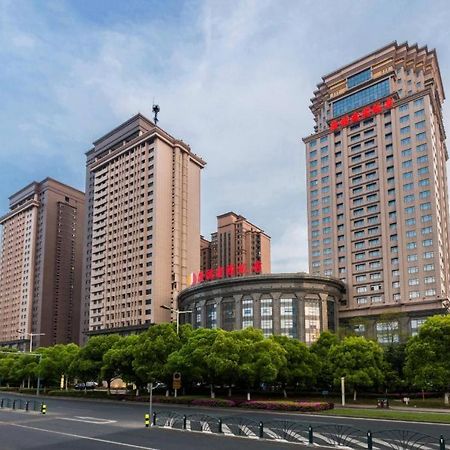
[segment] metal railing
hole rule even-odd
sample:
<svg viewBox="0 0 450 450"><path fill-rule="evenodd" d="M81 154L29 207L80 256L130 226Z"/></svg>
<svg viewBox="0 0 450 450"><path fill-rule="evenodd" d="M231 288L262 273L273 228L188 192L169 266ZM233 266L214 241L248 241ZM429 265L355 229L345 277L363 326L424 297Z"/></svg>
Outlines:
<svg viewBox="0 0 450 450"><path fill-rule="evenodd" d="M201 414L184 415L170 411L153 412L151 420L152 426L182 430L251 438L272 440L307 445L374 450L446 450L446 440L443 435L436 437L410 430L404 430L394 429L378 431L364 431L348 425L328 424L310 424L302 422L283 420L256 421L247 417L239 416L218 417Z"/></svg>
<svg viewBox="0 0 450 450"><path fill-rule="evenodd" d="M42 412L44 406L45 406L43 402L36 400L27 400L16 398L0 398L0 409L22 410L25 411L38 411Z"/></svg>

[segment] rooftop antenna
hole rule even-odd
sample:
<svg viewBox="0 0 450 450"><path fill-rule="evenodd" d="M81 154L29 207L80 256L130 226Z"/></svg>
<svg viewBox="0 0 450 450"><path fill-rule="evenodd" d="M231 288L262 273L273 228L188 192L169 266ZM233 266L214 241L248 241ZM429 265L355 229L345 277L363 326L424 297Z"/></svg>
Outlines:
<svg viewBox="0 0 450 450"><path fill-rule="evenodd" d="M154 122L156 126L158 122L158 120L159 120L157 116L160 111L160 109L159 105L155 104L153 100L153 104L152 111L154 114Z"/></svg>

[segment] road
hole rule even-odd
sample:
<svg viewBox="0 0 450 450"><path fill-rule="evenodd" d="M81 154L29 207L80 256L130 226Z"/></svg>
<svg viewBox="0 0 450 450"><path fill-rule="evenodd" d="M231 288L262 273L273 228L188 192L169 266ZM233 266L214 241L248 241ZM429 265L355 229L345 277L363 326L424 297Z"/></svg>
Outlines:
<svg viewBox="0 0 450 450"><path fill-rule="evenodd" d="M50 398L45 400L48 407L46 416L36 413L0 409L0 450L70 450L81 449L92 450L115 449L173 450L186 449L205 450L209 449L222 450L242 448L245 446L246 450L273 450L302 448L302 445L283 442L233 437L208 433L198 433L173 430L158 427L147 429L143 423L144 414L149 411L146 404L117 403L101 401ZM442 433L450 443L450 425L426 424L379 420L330 417L301 414L266 412L235 409L219 409L197 408L179 405L155 405L155 410L159 412L161 417L170 410L180 415L190 416L194 414L218 417L240 417L244 420L269 423L273 420L302 422L306 425L311 424L314 429L331 430L337 427L341 429L348 427L360 429L363 437L369 429L375 434L378 430L394 429L409 430L438 438ZM2 393L0 397L16 397Z"/></svg>

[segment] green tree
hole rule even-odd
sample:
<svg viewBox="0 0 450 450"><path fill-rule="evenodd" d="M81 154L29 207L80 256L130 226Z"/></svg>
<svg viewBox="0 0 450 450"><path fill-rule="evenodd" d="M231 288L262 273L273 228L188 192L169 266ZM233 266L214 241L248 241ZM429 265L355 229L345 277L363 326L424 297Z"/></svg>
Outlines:
<svg viewBox="0 0 450 450"><path fill-rule="evenodd" d="M243 386L247 387L247 397L250 401L250 390L262 383L273 383L277 378L282 368L286 366L286 351L274 339L265 339L261 330L257 330L252 328L245 328L247 329L231 332L240 342L240 349L241 357L239 367L239 378Z"/></svg>
<svg viewBox="0 0 450 450"><path fill-rule="evenodd" d="M215 397L214 388L214 384L227 384L231 387L237 380L240 358L240 348L239 343L235 336L228 332L222 330L201 328L192 332L188 340L180 349L169 356L168 365L171 372L178 371L182 373L184 379L190 381L205 382L210 385L211 393L211 398Z"/></svg>
<svg viewBox="0 0 450 450"><path fill-rule="evenodd" d="M450 315L444 316L435 316L428 318L426 322L420 327L418 335L410 339L407 344L406 351L406 358L405 373L408 379L413 385L422 389L445 390L445 403L449 402L450 380Z"/></svg>
<svg viewBox="0 0 450 450"><path fill-rule="evenodd" d="M319 369L317 372L317 383L320 388L331 390L334 383L334 377L333 368L330 361L329 355L332 347L340 343L337 335L328 331L326 331L321 333L319 339L311 345L310 349L311 353L317 357L319 364Z"/></svg>
<svg viewBox="0 0 450 450"><path fill-rule="evenodd" d="M285 350L286 364L279 369L277 380L281 382L283 386L283 391L284 397L287 397L286 386L288 385L303 388L310 386L315 382L319 367L319 362L317 356L309 350L305 343L295 339L284 336L272 336L271 338Z"/></svg>
<svg viewBox="0 0 450 450"><path fill-rule="evenodd" d="M109 391L111 382L114 377L114 371L106 371L102 374L103 360L103 355L117 342L122 338L118 335L112 334L110 335L104 335L94 336L90 338L84 347L82 347L77 357L70 366L70 371L73 373L84 382L95 380L100 380L100 377L103 375L108 386Z"/></svg>
<svg viewBox="0 0 450 450"><path fill-rule="evenodd" d="M64 380L66 390L70 378L73 377L74 363L79 355L80 349L77 344L71 343L66 345L62 344L58 344L50 347L43 347L38 349L37 352L41 353L42 357L37 370L41 378L46 385L56 386L61 384L60 383L62 377Z"/></svg>
<svg viewBox="0 0 450 450"><path fill-rule="evenodd" d="M102 377L107 377L120 378L127 383L134 383L137 385L142 385L142 382L137 375L134 369L133 364L135 357L136 347L140 340L139 335L129 335L116 342L103 356L103 364L101 370Z"/></svg>
<svg viewBox="0 0 450 450"><path fill-rule="evenodd" d="M167 364L168 359L170 354L180 349L183 342L186 342L192 330L191 325L185 325L181 326L179 336L176 332L176 328L174 324L159 324L150 327L148 331L139 336L139 340L135 348L133 367L139 379L147 383L161 381L166 382L168 386L172 380L172 373Z"/></svg>
<svg viewBox="0 0 450 450"><path fill-rule="evenodd" d="M383 382L385 363L383 354L383 350L379 344L361 337L351 336L343 339L339 344L331 346L329 357L333 373L335 386L339 386L341 382L341 377L345 377L345 382L348 387L353 390L354 396L354 400L356 400L357 390L364 388L370 388L378 385Z"/></svg>

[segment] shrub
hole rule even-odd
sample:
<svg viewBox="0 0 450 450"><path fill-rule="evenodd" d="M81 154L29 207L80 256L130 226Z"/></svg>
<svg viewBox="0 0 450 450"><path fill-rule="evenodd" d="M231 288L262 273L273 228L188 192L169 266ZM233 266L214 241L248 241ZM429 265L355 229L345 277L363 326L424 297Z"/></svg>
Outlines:
<svg viewBox="0 0 450 450"><path fill-rule="evenodd" d="M290 411L313 412L323 411L334 408L334 404L327 402L309 402L287 401L264 401L246 401L239 404L240 407L255 409L273 410Z"/></svg>

